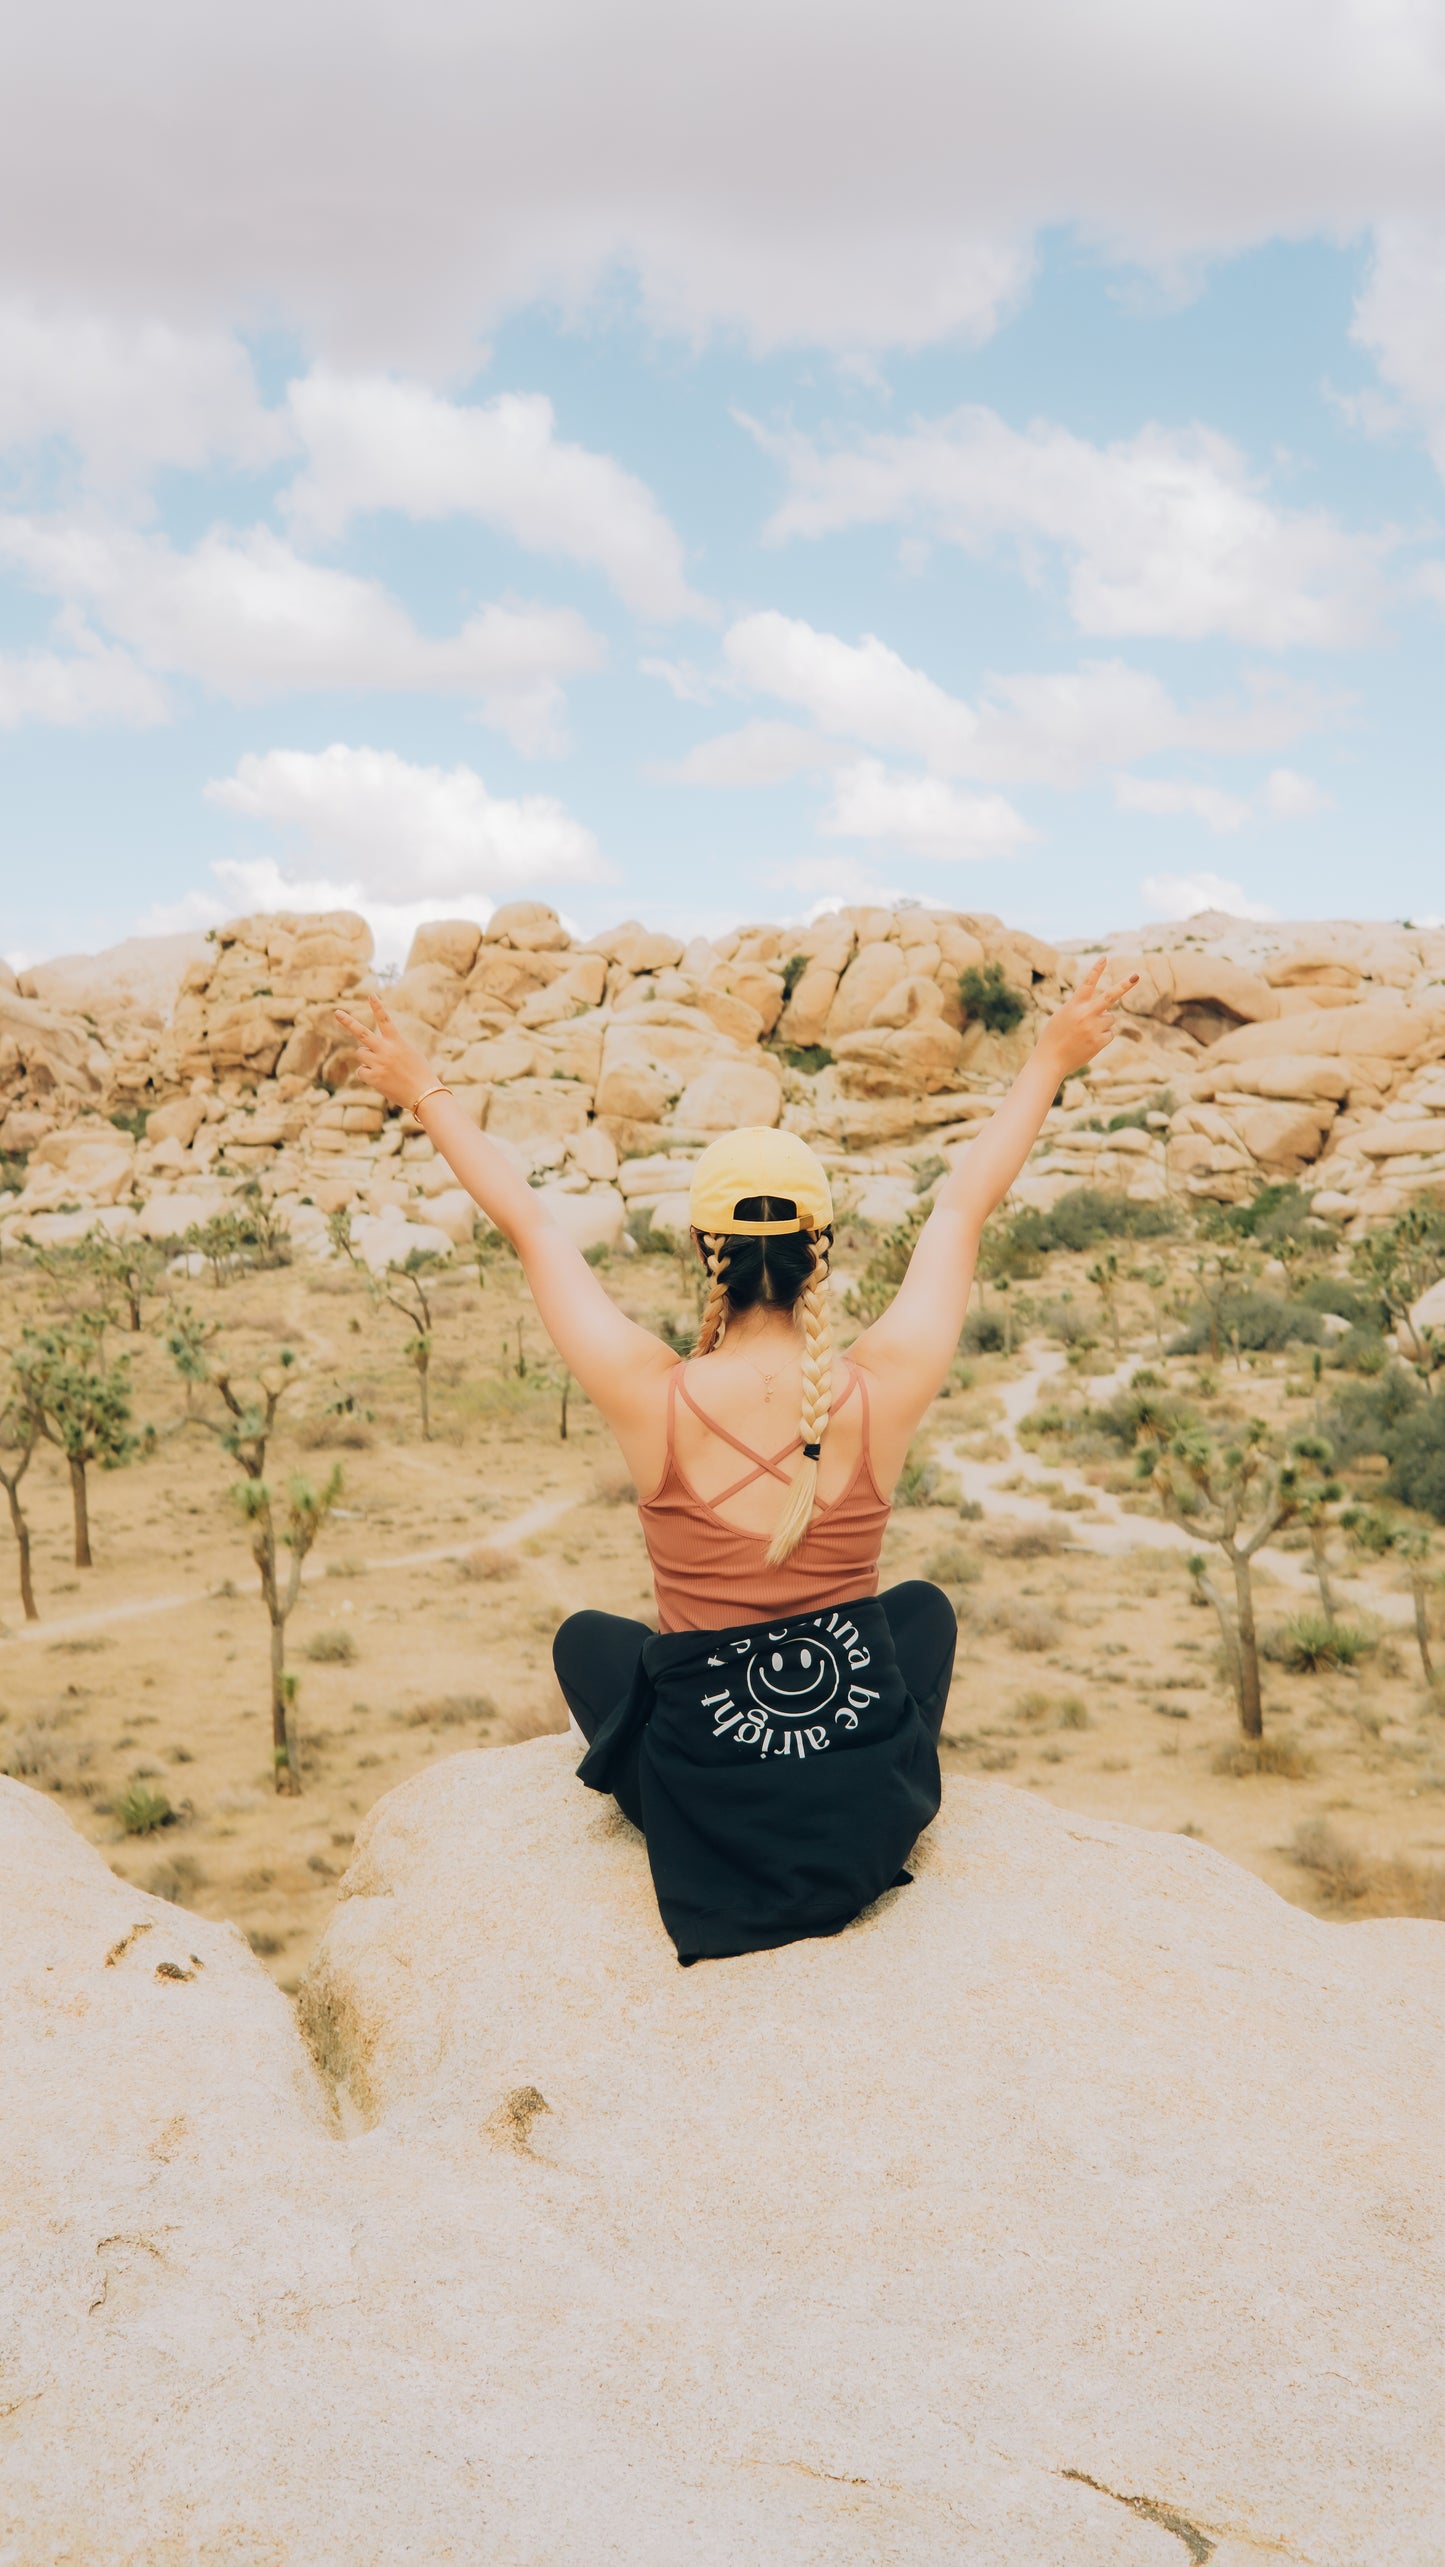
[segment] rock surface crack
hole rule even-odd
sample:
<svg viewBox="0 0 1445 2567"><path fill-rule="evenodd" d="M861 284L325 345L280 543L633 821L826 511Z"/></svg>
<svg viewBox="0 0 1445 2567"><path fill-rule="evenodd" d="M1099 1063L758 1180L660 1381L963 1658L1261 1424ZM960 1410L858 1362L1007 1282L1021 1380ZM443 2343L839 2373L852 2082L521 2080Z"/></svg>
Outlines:
<svg viewBox="0 0 1445 2567"><path fill-rule="evenodd" d="M1183 2543L1196 2567L1206 2567L1218 2544L1175 2509L1150 2498L1122 2493L1108 2487L1081 2470L1065 2469L1060 2473L1064 2478L1084 2485L1130 2510L1140 2518L1166 2530Z"/></svg>

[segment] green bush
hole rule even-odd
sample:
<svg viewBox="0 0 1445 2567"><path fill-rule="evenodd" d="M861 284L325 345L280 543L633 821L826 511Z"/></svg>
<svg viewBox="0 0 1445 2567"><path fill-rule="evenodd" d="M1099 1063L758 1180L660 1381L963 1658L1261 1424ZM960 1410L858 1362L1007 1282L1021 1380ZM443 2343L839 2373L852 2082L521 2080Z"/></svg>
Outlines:
<svg viewBox="0 0 1445 2567"><path fill-rule="evenodd" d="M1375 1377L1385 1371L1390 1359L1383 1335L1375 1328L1351 1327L1344 1336L1337 1339L1332 1350L1332 1362L1337 1369L1352 1370L1369 1377Z"/></svg>
<svg viewBox="0 0 1445 2567"><path fill-rule="evenodd" d="M1425 1397L1416 1376L1399 1363L1391 1363L1374 1384L1351 1384L1341 1394L1328 1414L1326 1426L1338 1464L1349 1465L1366 1455L1381 1454L1393 1460L1395 1436Z"/></svg>
<svg viewBox="0 0 1445 2567"><path fill-rule="evenodd" d="M1388 1315L1378 1297L1363 1291L1347 1280L1335 1275L1321 1275L1307 1278L1291 1296L1297 1305L1344 1319L1357 1329L1370 1330L1378 1335L1388 1323Z"/></svg>
<svg viewBox="0 0 1445 2567"><path fill-rule="evenodd" d="M815 1076L832 1065L835 1056L825 1045L784 1047L784 1057L789 1067L806 1075Z"/></svg>
<svg viewBox="0 0 1445 2567"><path fill-rule="evenodd" d="M959 1342L962 1349L969 1354L993 1353L1003 1351L1006 1344L1006 1331L1002 1319L992 1310L979 1310L971 1313L964 1323Z"/></svg>
<svg viewBox="0 0 1445 2567"><path fill-rule="evenodd" d="M135 1780L114 1802L114 1813L125 1833L133 1835L150 1834L174 1821L175 1812L166 1794L143 1780Z"/></svg>
<svg viewBox="0 0 1445 2567"><path fill-rule="evenodd" d="M912 1507L954 1503L956 1499L956 1482L930 1458L910 1454L905 1460L894 1491L894 1507Z"/></svg>
<svg viewBox="0 0 1445 2567"><path fill-rule="evenodd" d="M996 960L981 967L970 965L959 977L959 993L965 1016L982 1023L989 1032L1007 1034L1021 1022L1027 1011L1027 1003L1023 995L1005 981L1001 965Z"/></svg>
<svg viewBox="0 0 1445 2567"><path fill-rule="evenodd" d="M1391 1431L1387 1449L1391 1465L1386 1482L1387 1493L1402 1503L1445 1522L1445 1393L1423 1400Z"/></svg>
<svg viewBox="0 0 1445 2567"><path fill-rule="evenodd" d="M1054 1251L1081 1252L1103 1238L1147 1239L1172 1233L1177 1221L1169 1203L1136 1203L1124 1195L1085 1186L1062 1196L1047 1215L1025 1209L1015 1217L1012 1227L1020 1250L1032 1247L1044 1255Z"/></svg>
<svg viewBox="0 0 1445 2567"><path fill-rule="evenodd" d="M1216 1335L1221 1346L1238 1345L1249 1352L1276 1351L1293 1342L1319 1344L1324 1334L1318 1311L1286 1302L1278 1296L1257 1290L1224 1296L1215 1321L1206 1305L1198 1304L1186 1328L1172 1342L1168 1351L1174 1355L1199 1353L1211 1345Z"/></svg>
<svg viewBox="0 0 1445 2567"><path fill-rule="evenodd" d="M1303 1241L1323 1235L1327 1226L1313 1218L1310 1197L1293 1179L1264 1186L1249 1204L1230 1208L1219 1215L1220 1228L1265 1246L1284 1241Z"/></svg>
<svg viewBox="0 0 1445 2567"><path fill-rule="evenodd" d="M1313 1673L1329 1669L1349 1669L1375 1649L1375 1637L1357 1627L1329 1621L1322 1613L1302 1613L1292 1618L1279 1632L1269 1636L1264 1645L1264 1654L1294 1671Z"/></svg>

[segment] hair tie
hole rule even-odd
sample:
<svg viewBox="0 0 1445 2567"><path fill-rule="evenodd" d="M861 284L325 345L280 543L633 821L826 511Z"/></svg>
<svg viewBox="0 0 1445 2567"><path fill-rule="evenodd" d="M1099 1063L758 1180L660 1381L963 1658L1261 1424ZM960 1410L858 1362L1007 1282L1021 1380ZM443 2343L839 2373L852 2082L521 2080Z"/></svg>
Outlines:
<svg viewBox="0 0 1445 2567"><path fill-rule="evenodd" d="M819 1460L821 1452L821 1443L805 1443L802 1449L804 1458L815 1461Z"/></svg>

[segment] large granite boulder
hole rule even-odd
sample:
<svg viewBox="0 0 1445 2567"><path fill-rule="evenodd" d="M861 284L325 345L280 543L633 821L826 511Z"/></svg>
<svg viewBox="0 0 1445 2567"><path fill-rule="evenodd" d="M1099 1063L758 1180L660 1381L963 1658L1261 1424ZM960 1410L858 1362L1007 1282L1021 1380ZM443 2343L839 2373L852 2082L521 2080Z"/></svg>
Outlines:
<svg viewBox="0 0 1445 2567"><path fill-rule="evenodd" d="M955 1784L901 1888L839 1938L680 1972L657 1918L642 1843L611 1806L577 1787L565 1738L450 1759L387 1796L366 1821L302 2005L319 2072L286 2004L232 1928L206 1923L121 1883L43 1795L0 1781L4 2431L0 2505L14 2559L125 2567L479 2560L493 2567L929 2567L953 2559L990 2567L1169 2567L1187 2557L1223 2567L1427 2567L1441 2554L1439 2318L1445 2206L1445 1931L1423 1922L1323 1925L1198 1843L1071 1814L991 1783Z"/></svg>

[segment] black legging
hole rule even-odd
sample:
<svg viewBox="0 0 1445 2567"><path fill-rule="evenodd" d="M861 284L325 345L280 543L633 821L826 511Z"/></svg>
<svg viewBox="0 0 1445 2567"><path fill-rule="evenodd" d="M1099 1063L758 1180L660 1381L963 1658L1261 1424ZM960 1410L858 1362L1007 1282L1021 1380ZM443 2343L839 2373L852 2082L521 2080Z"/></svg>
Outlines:
<svg viewBox="0 0 1445 2567"><path fill-rule="evenodd" d="M559 1686L579 1728L590 1743L606 1716L631 1687L642 1648L653 1633L638 1620L588 1609L569 1616L554 1635L553 1660ZM940 1589L922 1580L910 1580L881 1593L878 1599L888 1621L902 1678L934 1738L939 1734L951 1679L958 1627L953 1607ZM633 1774L640 1736L618 1777L617 1798L637 1806Z"/></svg>

